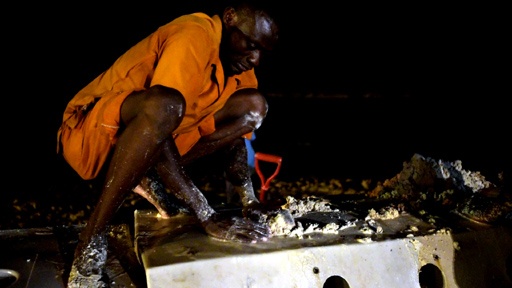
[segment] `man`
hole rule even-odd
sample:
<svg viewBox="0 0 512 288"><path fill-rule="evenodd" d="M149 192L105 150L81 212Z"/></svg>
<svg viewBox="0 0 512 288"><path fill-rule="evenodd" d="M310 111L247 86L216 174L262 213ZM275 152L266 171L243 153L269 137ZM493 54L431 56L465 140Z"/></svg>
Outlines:
<svg viewBox="0 0 512 288"><path fill-rule="evenodd" d="M269 226L253 217L263 213L253 189L247 161L247 152L244 139L251 139L251 133L260 126L267 113L267 104L262 94L257 90L257 80L253 68L259 65L263 52L272 50L278 38L277 22L266 12L246 2L226 7L223 12L212 16L202 13L184 15L163 26L131 48L115 61L113 65L76 94L66 107L58 134L58 151L83 179L105 178L99 200L80 236L67 287L91 286L102 287L107 285L101 280L106 259L106 232L108 224L128 193L135 191L150 201L165 218L170 214L164 195L151 187L157 177L169 192L183 203L196 218L208 235L218 239L251 243L267 240L270 235ZM186 172L185 165L214 152L225 153L227 178L239 193L245 217L222 216L214 210Z"/></svg>

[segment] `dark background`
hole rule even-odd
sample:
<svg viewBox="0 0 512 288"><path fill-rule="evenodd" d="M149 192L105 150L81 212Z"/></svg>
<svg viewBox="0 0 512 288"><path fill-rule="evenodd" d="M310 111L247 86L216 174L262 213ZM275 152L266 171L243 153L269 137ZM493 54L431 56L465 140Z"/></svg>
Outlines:
<svg viewBox="0 0 512 288"><path fill-rule="evenodd" d="M275 154L284 157L280 177L287 178L315 175L323 177L366 177L389 178L401 170L402 162L409 160L414 153L450 161L461 160L466 169L479 171L491 178L504 169L510 172L510 121L508 105L510 77L510 17L504 17L505 7L467 3L450 6L430 3L398 4L350 4L333 1L314 1L306 4L276 7L282 27L280 44L257 70L262 90L267 93L270 106L268 117L258 131L254 146L257 151ZM107 8L90 2L79 1L64 5L48 3L18 5L3 13L11 15L10 22L3 24L4 68L4 171L7 195L15 196L36 194L52 196L72 189L77 177L56 154L56 134L65 105L75 93L105 69L126 50L161 25L186 12L198 10L210 1L190 1L185 4L161 4L146 2Z"/></svg>

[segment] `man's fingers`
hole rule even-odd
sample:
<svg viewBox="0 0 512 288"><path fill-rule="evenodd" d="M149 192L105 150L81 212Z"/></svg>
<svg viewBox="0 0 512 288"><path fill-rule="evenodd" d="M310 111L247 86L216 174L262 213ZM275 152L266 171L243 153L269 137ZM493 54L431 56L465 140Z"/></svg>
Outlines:
<svg viewBox="0 0 512 288"><path fill-rule="evenodd" d="M213 237L220 239L246 243L252 243L264 241L267 241L271 233L270 229L267 224L258 223L245 218L236 217L226 218L221 220L216 217L216 221L211 222L205 227L208 234Z"/></svg>

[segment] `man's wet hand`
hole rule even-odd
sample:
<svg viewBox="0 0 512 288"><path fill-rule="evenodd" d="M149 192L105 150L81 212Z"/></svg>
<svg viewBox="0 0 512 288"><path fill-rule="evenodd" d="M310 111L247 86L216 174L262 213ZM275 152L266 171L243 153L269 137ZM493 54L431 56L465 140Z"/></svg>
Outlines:
<svg viewBox="0 0 512 288"><path fill-rule="evenodd" d="M265 223L260 223L256 221L252 221L251 219L228 215L222 215L215 212L209 219L202 223L205 230L208 235L217 239L222 240L233 241L245 243L253 243L266 241L270 238L271 232L269 226Z"/></svg>

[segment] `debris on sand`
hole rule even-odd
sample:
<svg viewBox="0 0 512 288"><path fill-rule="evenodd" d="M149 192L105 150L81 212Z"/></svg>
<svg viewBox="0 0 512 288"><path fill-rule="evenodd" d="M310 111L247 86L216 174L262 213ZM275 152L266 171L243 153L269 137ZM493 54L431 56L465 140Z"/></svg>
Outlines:
<svg viewBox="0 0 512 288"><path fill-rule="evenodd" d="M415 153L409 162L404 162L402 171L375 188L370 192L368 196L379 198L394 198L404 200L408 200L414 209L441 208L445 210L451 210L469 219L481 222L490 223L498 220L512 211L511 194L501 190L499 186L489 181L478 171L463 170L462 161L458 160L452 162L432 159Z"/></svg>
<svg viewBox="0 0 512 288"><path fill-rule="evenodd" d="M512 218L512 195L497 185L489 181L478 171L463 170L462 161L458 160L452 162L425 157L419 154L414 154L410 160L403 163L403 169L393 177L382 181L363 180L358 187L352 179L324 182L311 180L297 181L293 183L281 182L274 182L271 188L272 192L280 195L286 199L286 203L281 208L289 210L295 221L293 228L288 221L286 228L275 223L271 229L275 235L281 235L302 237L306 233L334 233L344 227L334 222L329 225L303 222L301 218L316 212L335 213L337 205L332 205L331 200L335 198L339 200L341 196L358 197L360 203L373 203L377 205L379 202L394 203L389 209L381 208L369 209L368 214L364 220L370 229L375 219L384 220L399 217L406 209L427 218L429 223L433 224L436 218L425 211L432 211L434 215L439 212L452 212L461 216L480 223L490 224L500 220ZM377 226L373 231L380 231Z"/></svg>
<svg viewBox="0 0 512 288"><path fill-rule="evenodd" d="M291 196L286 197L287 202L280 207L288 213L280 213L273 217L269 217L268 222L271 229L272 236L281 236L302 238L306 234L316 233L333 234L337 234L339 230L343 228L340 224L339 213L342 213L337 209L332 207L330 202L325 199L314 197L305 197L301 199L297 199ZM284 217L280 215L291 215L294 221L284 221ZM318 221L309 221L308 215L315 215ZM346 226L354 224L346 221L342 223ZM322 222L323 219L329 220Z"/></svg>
<svg viewBox="0 0 512 288"><path fill-rule="evenodd" d="M302 199L297 199L293 197L289 196L286 199L287 203L282 206L282 208L289 210L293 217L299 217L309 212L331 212L338 211L340 210L331 208L331 204L328 200L320 198L314 197L306 197Z"/></svg>

